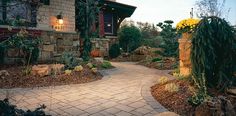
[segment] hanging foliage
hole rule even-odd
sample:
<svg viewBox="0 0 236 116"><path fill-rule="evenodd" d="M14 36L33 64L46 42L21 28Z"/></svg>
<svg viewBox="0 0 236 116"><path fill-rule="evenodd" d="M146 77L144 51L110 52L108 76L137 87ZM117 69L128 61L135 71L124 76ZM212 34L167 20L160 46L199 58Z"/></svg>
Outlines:
<svg viewBox="0 0 236 116"><path fill-rule="evenodd" d="M84 60L88 60L90 55L91 49L91 44L90 39L92 35L93 37L93 27L95 26L96 22L98 19L98 10L99 12L97 5L98 3L93 0L77 0L75 1L76 13L76 27L78 31L79 33L80 31L80 35L83 39L83 46L82 57Z"/></svg>
<svg viewBox="0 0 236 116"><path fill-rule="evenodd" d="M223 90L228 87L232 85L234 81L233 74L233 42L234 38L233 29L225 20L214 16L211 17L207 17L201 20L195 32L193 33L192 44L191 60L192 62L192 73L197 83L201 83L199 81L199 79L203 73L204 74L206 79L206 85L209 87L215 87L215 88Z"/></svg>

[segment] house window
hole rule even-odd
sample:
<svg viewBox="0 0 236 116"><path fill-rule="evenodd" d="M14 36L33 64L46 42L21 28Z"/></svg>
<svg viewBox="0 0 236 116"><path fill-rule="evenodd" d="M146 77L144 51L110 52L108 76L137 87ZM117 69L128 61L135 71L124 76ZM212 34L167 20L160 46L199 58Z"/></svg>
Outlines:
<svg viewBox="0 0 236 116"><path fill-rule="evenodd" d="M104 13L104 28L105 34L113 34L113 14L109 13Z"/></svg>
<svg viewBox="0 0 236 116"><path fill-rule="evenodd" d="M7 7L7 19L13 19L17 17L21 19L23 19L29 22L30 22L31 18L31 12L30 5L25 3L19 2L21 1L14 0L8 3L9 7Z"/></svg>
<svg viewBox="0 0 236 116"><path fill-rule="evenodd" d="M27 2L25 2L18 0L12 0L6 3L6 1L4 0L0 0L0 20L6 22L13 20L17 18L21 19L27 22L27 24L31 24L28 26L36 26L36 22L35 21L36 17L35 12L35 8L31 6L32 5Z"/></svg>

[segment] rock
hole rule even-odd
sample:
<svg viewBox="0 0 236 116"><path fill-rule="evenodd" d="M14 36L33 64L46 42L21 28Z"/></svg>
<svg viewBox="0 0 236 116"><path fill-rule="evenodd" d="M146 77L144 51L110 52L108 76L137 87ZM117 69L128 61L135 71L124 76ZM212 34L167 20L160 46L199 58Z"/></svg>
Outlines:
<svg viewBox="0 0 236 116"><path fill-rule="evenodd" d="M232 95L236 96L236 88L230 88L232 89L228 89L227 92L228 93Z"/></svg>
<svg viewBox="0 0 236 116"><path fill-rule="evenodd" d="M4 79L6 77L10 75L7 70L0 70L0 78Z"/></svg>
<svg viewBox="0 0 236 116"><path fill-rule="evenodd" d="M154 116L179 116L179 115L173 112L163 112L161 113Z"/></svg>
<svg viewBox="0 0 236 116"><path fill-rule="evenodd" d="M134 51L135 54L140 55L147 55L149 52L150 47L146 46L142 46L138 48Z"/></svg>
<svg viewBox="0 0 236 116"><path fill-rule="evenodd" d="M45 65L47 64L43 65L34 65L32 68L32 72L31 70L32 75L37 76L43 77L48 75L51 74L51 70L50 65Z"/></svg>
<svg viewBox="0 0 236 116"><path fill-rule="evenodd" d="M103 62L104 60L102 57L93 58L95 59L95 61L99 62Z"/></svg>
<svg viewBox="0 0 236 116"><path fill-rule="evenodd" d="M51 66L50 64L51 72L53 72L55 74L62 74L63 71L65 66L64 64L52 64Z"/></svg>
<svg viewBox="0 0 236 116"><path fill-rule="evenodd" d="M214 116L212 115L217 116L235 116L236 114L234 110L234 108L230 101L225 98L226 97L220 96L218 97L216 97L203 103L196 108L195 112L195 116Z"/></svg>

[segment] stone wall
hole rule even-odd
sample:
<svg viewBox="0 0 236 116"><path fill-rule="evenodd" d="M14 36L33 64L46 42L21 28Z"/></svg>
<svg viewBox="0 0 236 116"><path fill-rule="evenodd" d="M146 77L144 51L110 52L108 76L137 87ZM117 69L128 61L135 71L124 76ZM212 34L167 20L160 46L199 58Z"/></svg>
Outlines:
<svg viewBox="0 0 236 116"><path fill-rule="evenodd" d="M39 8L37 18L38 25L37 26L38 28L49 29L53 29L57 31L64 32L75 32L75 0L50 0L50 5L43 5ZM64 22L61 29L56 28L58 25L57 18L55 17L61 13L59 12L62 12L63 20Z"/></svg>
<svg viewBox="0 0 236 116"><path fill-rule="evenodd" d="M43 42L41 46L40 45L41 50L40 57L39 61L45 62L46 61L58 61L63 53L66 52L72 52L77 56L79 57L80 54L79 49L80 44L79 35L75 33L66 33L56 32L44 31L41 36L43 38Z"/></svg>

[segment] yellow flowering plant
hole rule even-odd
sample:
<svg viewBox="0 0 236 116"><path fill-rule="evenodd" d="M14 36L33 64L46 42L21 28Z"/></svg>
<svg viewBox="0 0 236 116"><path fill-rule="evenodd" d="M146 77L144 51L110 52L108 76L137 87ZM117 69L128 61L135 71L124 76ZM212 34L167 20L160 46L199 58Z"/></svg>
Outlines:
<svg viewBox="0 0 236 116"><path fill-rule="evenodd" d="M186 19L182 20L178 23L177 24L176 28L178 33L179 33L193 32L193 29L196 27L200 20L198 19L188 18L190 19Z"/></svg>

